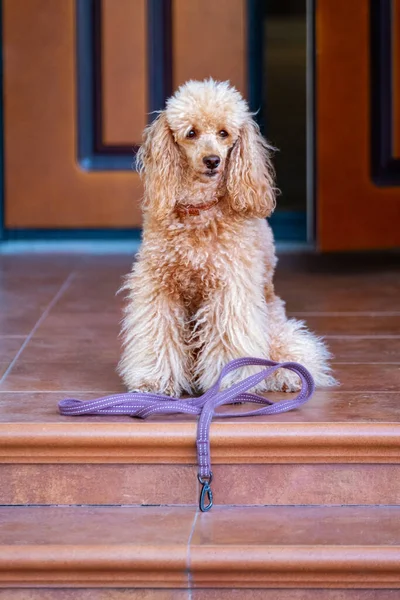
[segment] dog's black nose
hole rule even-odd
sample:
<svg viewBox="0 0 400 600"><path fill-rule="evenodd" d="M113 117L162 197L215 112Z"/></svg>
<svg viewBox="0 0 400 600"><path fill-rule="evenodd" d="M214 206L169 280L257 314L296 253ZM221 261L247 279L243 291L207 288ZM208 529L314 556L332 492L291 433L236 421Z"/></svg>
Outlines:
<svg viewBox="0 0 400 600"><path fill-rule="evenodd" d="M211 155L203 157L203 163L210 169L215 169L219 166L220 162L220 158L218 156L214 155Z"/></svg>

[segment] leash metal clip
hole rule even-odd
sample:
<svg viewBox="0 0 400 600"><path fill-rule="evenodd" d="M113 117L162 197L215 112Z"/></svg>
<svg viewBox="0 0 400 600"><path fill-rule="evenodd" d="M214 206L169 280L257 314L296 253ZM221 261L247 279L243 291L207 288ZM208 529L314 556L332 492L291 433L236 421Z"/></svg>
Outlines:
<svg viewBox="0 0 400 600"><path fill-rule="evenodd" d="M212 481L212 473L211 471L208 477L201 477L199 473L198 479L202 487L199 500L199 507L202 512L208 512L212 508L213 504L213 494L210 485ZM206 496L208 500L208 505L205 504Z"/></svg>

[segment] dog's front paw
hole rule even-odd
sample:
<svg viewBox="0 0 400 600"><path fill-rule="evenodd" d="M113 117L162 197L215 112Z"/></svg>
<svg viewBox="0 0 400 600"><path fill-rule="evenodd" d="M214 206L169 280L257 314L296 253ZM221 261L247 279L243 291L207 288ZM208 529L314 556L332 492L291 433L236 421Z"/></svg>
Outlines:
<svg viewBox="0 0 400 600"><path fill-rule="evenodd" d="M180 397L182 393L182 388L172 382L164 383L157 381L144 381L128 387L130 392L150 393L154 394L163 395L174 397Z"/></svg>
<svg viewBox="0 0 400 600"><path fill-rule="evenodd" d="M298 375L294 372L287 369L279 369L263 382L265 388L261 391L286 392L296 392L300 391L301 387L301 381Z"/></svg>
<svg viewBox="0 0 400 600"><path fill-rule="evenodd" d="M179 397L184 393L191 392L190 383L182 369L174 371L165 362L163 371L155 366L150 368L146 365L144 366L140 365L139 361L131 361L121 360L118 370L128 390L132 392L150 393L175 397Z"/></svg>

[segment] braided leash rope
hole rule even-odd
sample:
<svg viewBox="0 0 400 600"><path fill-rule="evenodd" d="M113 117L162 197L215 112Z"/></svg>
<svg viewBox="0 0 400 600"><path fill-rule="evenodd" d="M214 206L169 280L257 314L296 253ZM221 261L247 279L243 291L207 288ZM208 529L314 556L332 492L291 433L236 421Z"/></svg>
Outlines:
<svg viewBox="0 0 400 600"><path fill-rule="evenodd" d="M222 370L216 382L207 392L200 396L181 399L158 394L137 392L112 395L89 401L82 401L75 399L66 399L59 402L60 415L69 416L92 415L125 415L145 419L156 414L186 414L199 415L197 434L198 479L202 486L199 503L200 511L205 512L211 509L213 502L211 486L212 476L210 446L210 426L213 418L216 414L221 418L247 417L262 415L271 415L289 411L299 407L311 398L315 388L313 378L306 368L296 362L287 362L279 363L269 360L249 357L232 360ZM289 369L299 376L302 388L295 398L283 401L274 402L262 396L247 392L263 380L271 376L278 369ZM254 374L224 390L220 389L223 379L231 372L246 366L256 366L265 367L259 372ZM240 402L262 404L261 408L242 412L216 413L216 409L220 406Z"/></svg>

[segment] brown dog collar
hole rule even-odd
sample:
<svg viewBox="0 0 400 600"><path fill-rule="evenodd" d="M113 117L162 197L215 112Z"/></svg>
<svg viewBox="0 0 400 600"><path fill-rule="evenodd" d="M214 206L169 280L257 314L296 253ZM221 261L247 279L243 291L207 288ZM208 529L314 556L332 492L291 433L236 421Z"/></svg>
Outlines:
<svg viewBox="0 0 400 600"><path fill-rule="evenodd" d="M214 198L213 200L207 203L200 204L194 205L183 205L177 206L176 210L179 216L200 216L201 212L209 210L213 207L219 202L219 198Z"/></svg>

